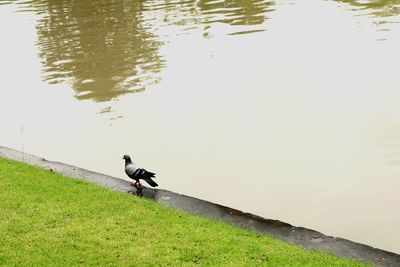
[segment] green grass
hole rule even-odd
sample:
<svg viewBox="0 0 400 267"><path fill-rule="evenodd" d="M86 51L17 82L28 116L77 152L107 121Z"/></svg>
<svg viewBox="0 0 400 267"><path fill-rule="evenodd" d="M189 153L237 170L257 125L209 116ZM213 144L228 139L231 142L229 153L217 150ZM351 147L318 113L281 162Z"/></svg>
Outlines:
<svg viewBox="0 0 400 267"><path fill-rule="evenodd" d="M149 200L124 193L116 192L76 179L69 178L34 166L0 158L0 265L14 266L18 265L41 266L90 265L113 266L117 265L164 266L198 265L215 266L366 266L353 260L339 258L330 254L306 249L227 224L198 216L191 215L162 205Z"/></svg>

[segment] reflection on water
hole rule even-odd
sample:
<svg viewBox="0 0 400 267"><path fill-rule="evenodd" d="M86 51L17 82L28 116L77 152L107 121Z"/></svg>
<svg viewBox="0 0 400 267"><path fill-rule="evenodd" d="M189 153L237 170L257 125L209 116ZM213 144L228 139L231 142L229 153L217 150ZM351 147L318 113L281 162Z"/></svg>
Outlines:
<svg viewBox="0 0 400 267"><path fill-rule="evenodd" d="M352 10L356 11L358 15L363 15L372 16L374 19L374 23L376 26L380 26L395 23L399 23L400 21L399 17L400 13L400 0L336 0L336 1L348 4L353 7ZM382 28L382 31L390 29L388 28Z"/></svg>
<svg viewBox="0 0 400 267"><path fill-rule="evenodd" d="M0 5L4 5L13 3L13 1L8 1L2 0L1 2L0 0Z"/></svg>
<svg viewBox="0 0 400 267"><path fill-rule="evenodd" d="M143 6L143 1L82 1L37 0L29 2L29 6L39 17L36 27L38 35L37 45L39 49L39 54L43 67L43 79L49 83L71 82L77 99L91 99L95 101L107 101L130 92L142 91L147 84L157 82L156 74L159 73L164 63L158 52L161 42L156 40L155 36L149 32L148 27L141 17L140 13Z"/></svg>
<svg viewBox="0 0 400 267"><path fill-rule="evenodd" d="M368 10L369 12L377 17L382 17L395 16L400 14L400 1L398 0L337 0L337 1L350 4L353 6L363 10Z"/></svg>
<svg viewBox="0 0 400 267"><path fill-rule="evenodd" d="M112 100L123 94L143 91L149 85L159 82L159 74L166 62L159 53L160 47L163 43L159 37L152 33L156 28L169 25L190 25L196 27L207 24L222 23L233 25L260 25L266 20L265 14L272 7L273 1L255 0L241 1L237 0L223 1L212 1L208 0L179 2L163 1L138 1L132 0L90 1L44 0L35 0L23 3L19 2L20 11L34 12L38 17L36 28L38 36L37 44L42 65L42 72L43 80L51 84L64 83L71 83L78 99L91 99L98 102ZM231 34L249 33L263 30L262 28L252 29ZM156 20L162 16L162 21ZM206 25L205 30L210 28Z"/></svg>
<svg viewBox="0 0 400 267"><path fill-rule="evenodd" d="M267 18L267 13L274 10L272 7L275 3L274 1L256 0L248 0L244 1L236 0L201 0L199 1L172 2L170 1L165 1L161 3L156 1L154 4L147 7L150 10L157 10L162 11L158 14L163 17L163 23L170 25L178 25L185 26L190 30L197 26L203 26L206 32L211 26L211 24L221 23L233 26L242 26L244 25L256 27L248 27L243 31L237 31L232 29L231 35L256 32L265 30L261 25ZM205 38L209 35L205 34Z"/></svg>
<svg viewBox="0 0 400 267"><path fill-rule="evenodd" d="M207 16L209 16L206 23L214 23L216 22L227 23L231 25L258 25L263 23L266 19L265 15L268 11L272 11L271 7L274 3L273 1L257 0L250 0L244 1L232 0L222 1L204 0L199 2L199 6L201 11Z"/></svg>

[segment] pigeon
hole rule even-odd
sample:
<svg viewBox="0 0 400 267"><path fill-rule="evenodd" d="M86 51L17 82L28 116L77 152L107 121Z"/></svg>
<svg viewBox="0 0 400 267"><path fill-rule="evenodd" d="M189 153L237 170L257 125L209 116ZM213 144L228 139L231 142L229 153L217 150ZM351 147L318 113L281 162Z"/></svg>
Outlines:
<svg viewBox="0 0 400 267"><path fill-rule="evenodd" d="M142 179L146 181L147 183L153 187L157 187L159 185L151 178L155 178L155 173L151 172L148 171L142 168L138 168L132 161L129 155L124 155L123 158L125 161L125 172L131 179L135 180L135 184L130 184L136 188L136 189L140 190L142 189L142 185L141 185L139 180Z"/></svg>

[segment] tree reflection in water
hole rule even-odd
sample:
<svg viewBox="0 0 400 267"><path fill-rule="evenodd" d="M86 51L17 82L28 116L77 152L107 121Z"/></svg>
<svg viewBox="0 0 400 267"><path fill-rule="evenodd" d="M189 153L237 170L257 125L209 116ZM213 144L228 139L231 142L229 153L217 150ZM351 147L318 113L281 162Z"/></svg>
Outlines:
<svg viewBox="0 0 400 267"><path fill-rule="evenodd" d="M42 65L42 79L46 82L53 84L60 83L71 83L77 99L91 99L97 102L109 101L127 93L143 91L147 85L157 83L160 79L160 72L166 63L159 51L164 41L172 36L159 36L155 33L159 28L174 25L180 25L187 28L206 27L214 23L222 23L227 27L239 25L250 27L244 31L231 33L248 33L264 30L261 25L266 19L266 13L272 11L273 1L255 0L240 1L236 0L218 1L204 0L179 2L154 0L150 1L121 0L95 1L49 0L33 0L24 3L14 2L20 6L20 11L35 12L38 17L36 27L38 35L37 45ZM259 25L257 30L249 26Z"/></svg>
<svg viewBox="0 0 400 267"><path fill-rule="evenodd" d="M352 6L354 11L363 11L364 14L375 18L375 24L379 25L391 23L399 23L398 17L400 13L400 0L335 0L338 2L344 3ZM395 19L395 21L390 21L391 18Z"/></svg>
<svg viewBox="0 0 400 267"><path fill-rule="evenodd" d="M149 31L145 21L141 17L141 10L143 6L143 1L126 1L122 0L92 1L46 0L35 0L28 3L30 9L34 11L39 17L36 25L38 36L37 44L43 68L42 70L43 80L49 83L71 82L77 99L91 99L95 101L108 101L121 95L132 92L142 91L147 84L158 82L157 75L165 63L159 54L159 48L162 43Z"/></svg>

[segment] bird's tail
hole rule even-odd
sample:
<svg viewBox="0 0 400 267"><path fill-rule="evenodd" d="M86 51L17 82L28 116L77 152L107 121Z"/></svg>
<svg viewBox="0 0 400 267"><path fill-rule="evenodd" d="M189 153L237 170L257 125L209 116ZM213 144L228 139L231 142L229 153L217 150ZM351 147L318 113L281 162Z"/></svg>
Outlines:
<svg viewBox="0 0 400 267"><path fill-rule="evenodd" d="M147 183L153 187L157 187L159 185L151 178L155 178L155 173L147 171L145 171L142 177L142 179L146 181Z"/></svg>
<svg viewBox="0 0 400 267"><path fill-rule="evenodd" d="M150 185L153 187L157 187L158 185L156 182L149 177L144 178L142 179L144 180Z"/></svg>

